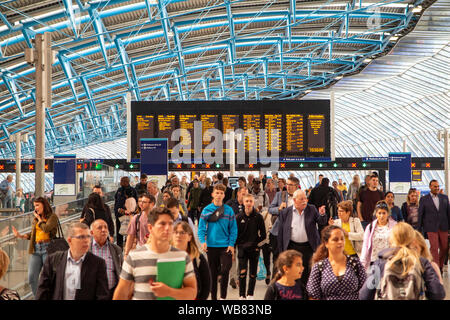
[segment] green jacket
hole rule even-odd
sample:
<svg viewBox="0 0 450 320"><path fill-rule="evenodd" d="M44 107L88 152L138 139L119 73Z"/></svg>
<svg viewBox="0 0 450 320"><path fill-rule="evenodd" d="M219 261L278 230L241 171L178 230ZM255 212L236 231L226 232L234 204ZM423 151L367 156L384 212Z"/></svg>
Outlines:
<svg viewBox="0 0 450 320"><path fill-rule="evenodd" d="M45 232L50 234L50 239L52 239L56 237L58 226L58 218L56 214L52 212L46 222L42 220L39 224L39 227ZM28 253L33 255L34 251L36 236L36 226L38 221L35 217L32 224L32 227L31 232L26 235L29 240L30 240L29 244Z"/></svg>
<svg viewBox="0 0 450 320"><path fill-rule="evenodd" d="M200 187L198 188L191 188L189 195L187 206L189 208L190 206L191 210L198 208L200 205L200 197L202 190Z"/></svg>

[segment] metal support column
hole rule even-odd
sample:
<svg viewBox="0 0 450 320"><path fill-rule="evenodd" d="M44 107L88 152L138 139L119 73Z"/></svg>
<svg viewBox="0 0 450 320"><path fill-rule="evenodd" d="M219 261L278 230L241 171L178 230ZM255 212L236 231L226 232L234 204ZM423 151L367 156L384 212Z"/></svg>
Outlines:
<svg viewBox="0 0 450 320"><path fill-rule="evenodd" d="M51 34L47 32L43 34L36 34L35 43L35 49L26 49L25 56L27 62L35 64L36 76L36 113L35 117L36 131L36 140L35 157L36 161L35 166L35 197L43 196L45 191L44 187L45 185L45 114L46 108L50 108L52 99L51 98L52 91L51 87L52 73L52 67L54 56L51 47Z"/></svg>
<svg viewBox="0 0 450 320"><path fill-rule="evenodd" d="M20 187L21 189L21 135L19 132L15 134L16 154L16 192Z"/></svg>

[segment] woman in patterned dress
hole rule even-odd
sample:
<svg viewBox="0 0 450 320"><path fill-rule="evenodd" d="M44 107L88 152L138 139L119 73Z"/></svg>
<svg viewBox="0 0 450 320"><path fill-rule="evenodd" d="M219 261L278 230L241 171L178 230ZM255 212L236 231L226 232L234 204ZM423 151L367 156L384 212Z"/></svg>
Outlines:
<svg viewBox="0 0 450 320"><path fill-rule="evenodd" d="M307 285L307 292L311 300L358 300L358 294L366 279L365 269L357 257L349 256L344 253L345 243L345 238L343 229L337 226L332 225L324 228L321 233L321 237L322 243L317 249L312 258L313 267Z"/></svg>

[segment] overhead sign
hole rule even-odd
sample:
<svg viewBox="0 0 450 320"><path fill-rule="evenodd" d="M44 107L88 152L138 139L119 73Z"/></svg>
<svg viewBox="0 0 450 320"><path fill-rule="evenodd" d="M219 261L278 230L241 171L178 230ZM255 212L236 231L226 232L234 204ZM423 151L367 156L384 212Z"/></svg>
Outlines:
<svg viewBox="0 0 450 320"><path fill-rule="evenodd" d="M76 196L76 155L70 154L66 155L54 155L54 196Z"/></svg>
<svg viewBox="0 0 450 320"><path fill-rule="evenodd" d="M158 180L158 187L161 184L165 184L167 178L168 170L168 138L142 138L140 141L140 161L141 174L144 173L151 178L149 180L153 178Z"/></svg>
<svg viewBox="0 0 450 320"><path fill-rule="evenodd" d="M409 189L411 185L411 152L405 153L389 153L388 159L389 181L389 188L392 192L396 193L407 194Z"/></svg>

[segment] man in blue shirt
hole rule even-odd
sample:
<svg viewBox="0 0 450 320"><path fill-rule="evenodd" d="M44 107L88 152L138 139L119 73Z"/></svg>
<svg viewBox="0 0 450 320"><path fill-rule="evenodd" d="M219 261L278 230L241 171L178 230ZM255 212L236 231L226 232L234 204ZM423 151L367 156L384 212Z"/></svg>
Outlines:
<svg viewBox="0 0 450 320"><path fill-rule="evenodd" d="M2 201L2 207L5 208L12 208L13 206L13 197L14 191L12 181L13 181L13 177L12 175L8 175L6 179L2 182L0 184L0 198Z"/></svg>
<svg viewBox="0 0 450 320"><path fill-rule="evenodd" d="M213 201L203 209L198 228L198 236L202 248L207 254L209 266L211 271L212 281L211 296L212 300L217 300L217 279L220 274L220 300L226 300L229 273L234 257L234 247L237 237L237 226L233 209L229 206L222 203L225 196L226 187L222 184L215 184L212 195Z"/></svg>

